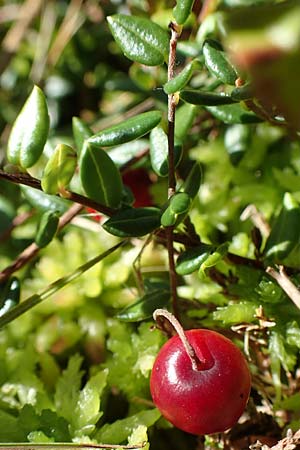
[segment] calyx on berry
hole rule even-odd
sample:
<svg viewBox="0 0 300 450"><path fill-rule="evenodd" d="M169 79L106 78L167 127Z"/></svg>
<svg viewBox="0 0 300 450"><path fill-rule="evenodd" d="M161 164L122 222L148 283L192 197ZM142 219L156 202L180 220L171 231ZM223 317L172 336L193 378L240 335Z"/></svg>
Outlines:
<svg viewBox="0 0 300 450"><path fill-rule="evenodd" d="M164 417L178 428L189 433L200 435L223 432L232 427L238 420L244 411L250 394L251 382L250 372L246 361L242 353L229 339L214 331L203 329L195 329L184 331L175 317L167 311L159 309L154 312L155 320L160 316L167 318L175 328L178 334L167 341L158 354L153 367L150 380L150 388L153 401Z"/></svg>

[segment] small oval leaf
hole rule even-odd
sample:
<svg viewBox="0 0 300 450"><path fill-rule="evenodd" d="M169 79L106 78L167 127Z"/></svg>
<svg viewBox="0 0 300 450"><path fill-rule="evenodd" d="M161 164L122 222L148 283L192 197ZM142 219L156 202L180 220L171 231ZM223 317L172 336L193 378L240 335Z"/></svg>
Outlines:
<svg viewBox="0 0 300 450"><path fill-rule="evenodd" d="M182 25L185 23L189 16L192 10L193 6L194 0L176 0L176 5L173 9L173 15L177 23L177 24Z"/></svg>
<svg viewBox="0 0 300 450"><path fill-rule="evenodd" d="M201 264L205 261L215 248L214 246L206 244L200 244L199 246L189 249L181 253L177 259L176 266L176 272L180 275L184 276L192 273L200 268Z"/></svg>
<svg viewBox="0 0 300 450"><path fill-rule="evenodd" d="M195 60L188 64L187 64L185 68L176 76L167 82L164 86L164 92L169 95L182 90L186 85L189 81L195 69L199 64L200 63L196 60Z"/></svg>
<svg viewBox="0 0 300 450"><path fill-rule="evenodd" d="M47 194L43 192L28 186L21 186L21 190L24 196L29 203L35 208L39 211L45 212L50 210L52 211L56 211L60 213L64 213L72 204L70 201L57 196Z"/></svg>
<svg viewBox="0 0 300 450"><path fill-rule="evenodd" d="M193 123L197 113L197 107L191 104L185 103L176 109L175 132L175 136L176 140L183 143Z"/></svg>
<svg viewBox="0 0 300 450"><path fill-rule="evenodd" d="M121 123L101 131L88 139L88 142L96 146L102 147L119 145L140 138L149 132L161 122L162 115L160 111L149 111L128 119Z"/></svg>
<svg viewBox="0 0 300 450"><path fill-rule="evenodd" d="M238 165L248 148L251 140L252 127L248 125L239 124L235 124L228 127L225 132L224 139L224 144L230 159L230 161L234 166Z"/></svg>
<svg viewBox="0 0 300 450"><path fill-rule="evenodd" d="M168 139L167 135L161 127L156 127L151 131L150 136L150 156L151 164L152 168L156 174L162 177L168 176L169 165L168 164ZM175 145L174 150L174 163L176 169L181 159L182 153L182 147L179 145Z"/></svg>
<svg viewBox="0 0 300 450"><path fill-rule="evenodd" d="M83 148L80 163L80 177L83 189L90 198L108 207L117 208L120 204L122 196L122 181L120 173L113 161L103 149L96 148L87 141Z"/></svg>
<svg viewBox="0 0 300 450"><path fill-rule="evenodd" d="M157 24L148 19L139 17L120 14L116 14L108 17L107 19L112 35L122 50L124 54L128 59L150 66L154 66L163 64L168 54L169 46L169 37L167 32Z"/></svg>
<svg viewBox="0 0 300 450"><path fill-rule="evenodd" d="M160 219L161 213L160 209L152 207L143 207L141 208L135 208L122 210L113 215L110 219L103 224L104 229L111 234L121 237L132 237L145 235L160 227Z"/></svg>
<svg viewBox="0 0 300 450"><path fill-rule="evenodd" d="M199 270L199 276L202 278L206 278L206 270L217 265L226 255L228 251L229 244L226 242L216 248L201 264Z"/></svg>
<svg viewBox="0 0 300 450"><path fill-rule="evenodd" d="M72 128L75 144L79 154L80 154L84 144L85 139L86 140L93 135L93 133L89 126L85 124L82 120L77 117L73 117L72 122Z"/></svg>
<svg viewBox="0 0 300 450"><path fill-rule="evenodd" d="M191 104L196 105L205 105L209 106L222 105L237 103L236 102L231 95L223 93L215 93L196 90L183 90L180 94L181 99Z"/></svg>
<svg viewBox="0 0 300 450"><path fill-rule="evenodd" d="M183 184L181 188L181 190L187 194L192 199L194 199L198 192L200 188L202 176L202 172L200 164L197 161L193 166L191 170Z"/></svg>
<svg viewBox="0 0 300 450"><path fill-rule="evenodd" d="M2 316L11 309L16 306L20 302L21 286L19 279L16 277L11 277L6 283L3 290L0 295L0 317Z"/></svg>
<svg viewBox="0 0 300 450"><path fill-rule="evenodd" d="M165 227L173 226L177 226L184 218L188 212L191 205L192 200L188 194L183 192L178 192L173 195L169 200L169 204L164 212L161 217L161 225Z"/></svg>
<svg viewBox="0 0 300 450"><path fill-rule="evenodd" d="M253 87L252 85L248 83L240 87L237 87L232 90L230 96L236 101L240 101L247 100L253 98L254 94L253 93Z"/></svg>
<svg viewBox="0 0 300 450"><path fill-rule="evenodd" d="M75 151L69 145L63 144L58 144L53 153L49 159L45 167L41 181L41 185L44 192L48 194L55 194L60 192L64 192L68 186L75 172L77 165L77 156Z"/></svg>
<svg viewBox="0 0 300 450"><path fill-rule="evenodd" d="M284 196L282 208L272 227L271 232L267 240L264 251L267 258L270 258L274 261L279 263L299 244L300 240L299 224L300 222L300 206L290 193L286 193Z"/></svg>
<svg viewBox="0 0 300 450"><path fill-rule="evenodd" d="M242 123L240 124L258 123L264 120L257 116L254 112L247 110L239 104L231 104L233 105L213 106L205 106L206 109L216 118L227 124L233 124Z"/></svg>
<svg viewBox="0 0 300 450"><path fill-rule="evenodd" d="M117 314L117 319L127 322L137 322L142 321L148 319L152 316L155 309L160 308L165 308L169 306L170 300L170 291L166 290L158 289L145 294L134 303L125 308Z"/></svg>
<svg viewBox="0 0 300 450"><path fill-rule="evenodd" d="M56 234L59 222L59 215L55 212L49 211L44 213L42 217L38 226L37 235L36 233L35 243L39 246L37 247L43 248L47 246L52 240Z"/></svg>
<svg viewBox="0 0 300 450"><path fill-rule="evenodd" d="M40 88L35 86L24 105L21 111L17 117L12 128L8 142L7 153L8 161L13 164L18 165L26 169L32 167L38 160L42 153L48 136L49 126L49 118L46 100L44 94Z"/></svg>
<svg viewBox="0 0 300 450"><path fill-rule="evenodd" d="M235 85L235 81L238 76L235 69L229 60L226 53L222 49L222 48L218 42L211 39L207 39L203 45L203 54L206 66L211 74L223 83L231 85Z"/></svg>

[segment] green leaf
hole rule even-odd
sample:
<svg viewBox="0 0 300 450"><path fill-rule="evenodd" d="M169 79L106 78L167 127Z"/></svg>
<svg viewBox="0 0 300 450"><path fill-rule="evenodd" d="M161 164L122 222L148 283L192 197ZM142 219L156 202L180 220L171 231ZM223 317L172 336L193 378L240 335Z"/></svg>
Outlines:
<svg viewBox="0 0 300 450"><path fill-rule="evenodd" d="M282 208L272 227L271 232L267 240L264 251L266 257L271 259L276 262L281 262L296 246L300 241L299 225L300 221L300 207L298 203L289 192L284 195Z"/></svg>
<svg viewBox="0 0 300 450"><path fill-rule="evenodd" d="M26 169L34 165L38 160L42 153L48 136L49 126L49 118L46 100L42 91L39 87L35 86L24 105L13 126L9 137L7 149L7 158L12 164L19 165Z"/></svg>
<svg viewBox="0 0 300 450"><path fill-rule="evenodd" d="M72 128L75 144L79 154L81 153L84 143L85 139L86 140L93 135L93 133L89 126L85 124L82 120L77 117L73 117L72 122Z"/></svg>
<svg viewBox="0 0 300 450"><path fill-rule="evenodd" d="M0 430L0 442L19 442L23 440L25 436L22 430L18 429L18 421L16 417L3 410L0 410L0 421L1 425Z"/></svg>
<svg viewBox="0 0 300 450"><path fill-rule="evenodd" d="M82 152L80 163L80 177L83 189L90 198L104 205L115 208L119 206L122 198L122 182L120 173L113 161L105 151L94 146L87 141Z"/></svg>
<svg viewBox="0 0 300 450"><path fill-rule="evenodd" d="M54 398L57 411L59 411L60 415L66 419L69 423L73 423L74 417L74 412L78 404L79 394L83 373L80 369L82 362L82 357L77 354L71 356L68 362L68 366L63 372L57 383Z"/></svg>
<svg viewBox="0 0 300 450"><path fill-rule="evenodd" d="M158 290L154 290L150 292L145 294L131 305L125 308L117 314L117 319L127 322L137 322L145 320L151 318L155 309L160 308L165 308L169 305L170 299L170 290L164 290L160 289Z"/></svg>
<svg viewBox="0 0 300 450"><path fill-rule="evenodd" d="M224 307L218 307L213 313L213 319L215 320L222 321L224 325L228 325L244 323L250 323L254 321L257 306L250 302L242 301L244 302L234 303L230 304Z"/></svg>
<svg viewBox="0 0 300 450"><path fill-rule="evenodd" d="M253 88L252 84L248 84L250 83L240 86L242 87L237 87L232 90L230 96L231 94L232 99L236 101L240 101L247 100L253 98L254 93L253 92Z"/></svg>
<svg viewBox="0 0 300 450"><path fill-rule="evenodd" d="M229 244L225 242L219 246L218 246L216 250L211 253L201 265L199 269L199 274L201 278L205 278L206 276L205 270L206 272L206 270L215 266L225 257L228 251L228 248Z"/></svg>
<svg viewBox="0 0 300 450"><path fill-rule="evenodd" d="M156 409L151 409L149 410L144 410L132 416L128 417L124 419L118 420L111 424L105 424L99 431L96 435L96 438L98 442L114 444L118 444L122 443L128 439L131 434L138 426L143 425L147 427L147 428L153 425L161 416L160 412Z"/></svg>
<svg viewBox="0 0 300 450"><path fill-rule="evenodd" d="M100 410L101 396L106 385L108 371L105 369L90 377L83 389L80 391L76 408L74 412L73 429L73 434L77 436L89 436L94 430L96 424L103 413Z"/></svg>
<svg viewBox="0 0 300 450"><path fill-rule="evenodd" d="M281 364L285 371L293 370L295 366L296 361L296 357L294 353L290 352L286 345L285 338L281 333L275 330L270 333L269 346L269 350L271 357L278 358Z"/></svg>
<svg viewBox="0 0 300 450"><path fill-rule="evenodd" d="M20 302L21 286L19 279L16 277L11 277L6 283L4 287L2 292L0 294L0 317Z"/></svg>
<svg viewBox="0 0 300 450"><path fill-rule="evenodd" d="M60 192L64 192L68 186L75 172L77 165L77 156L75 151L69 145L63 144L58 144L55 149L53 153L49 159L45 167L41 181L41 185L44 192L48 194L56 194Z"/></svg>
<svg viewBox="0 0 300 450"><path fill-rule="evenodd" d="M144 207L142 208L135 208L122 210L113 215L110 219L103 224L104 229L111 234L121 237L132 237L145 235L160 227L160 219L161 213L160 209L152 207Z"/></svg>
<svg viewBox="0 0 300 450"><path fill-rule="evenodd" d="M185 23L191 12L193 7L194 0L176 0L176 5L173 9L173 14L176 21L179 25L183 25Z"/></svg>
<svg viewBox="0 0 300 450"><path fill-rule="evenodd" d="M152 168L156 174L162 177L168 176L168 169L169 171L168 162L168 138L164 130L160 127L156 127L151 131L150 136L150 156L151 164ZM174 150L174 164L176 168L180 162L182 154L182 147L178 145L175 145Z"/></svg>
<svg viewBox="0 0 300 450"><path fill-rule="evenodd" d="M115 164L119 168L128 163L131 159L144 152L149 147L149 143L147 139L137 139L139 140L129 142L112 148L107 148L107 152Z"/></svg>
<svg viewBox="0 0 300 450"><path fill-rule="evenodd" d="M168 206L163 213L161 217L161 225L165 227L173 226L177 226L184 218L188 212L192 202L191 197L187 193L183 192L178 192L173 195L169 200Z"/></svg>
<svg viewBox="0 0 300 450"><path fill-rule="evenodd" d="M238 76L234 67L229 60L226 53L222 49L222 48L218 42L211 39L207 39L203 45L203 54L206 65L211 74L223 83L231 85L235 85L235 81Z"/></svg>
<svg viewBox="0 0 300 450"><path fill-rule="evenodd" d="M214 246L206 244L200 244L199 246L189 249L181 253L177 259L176 264L176 272L180 275L186 275L190 274L199 269L202 264L208 257L212 253L215 248Z"/></svg>
<svg viewBox="0 0 300 450"><path fill-rule="evenodd" d="M213 106L206 106L205 108L216 118L227 124L236 124L240 123L243 124L258 123L264 121L254 113L246 109L240 104L231 104L233 105Z"/></svg>
<svg viewBox="0 0 300 450"><path fill-rule="evenodd" d="M193 105L186 103L176 109L175 132L175 138L180 142L184 142L185 139L193 123L197 113L197 108Z"/></svg>
<svg viewBox="0 0 300 450"><path fill-rule="evenodd" d="M181 99L185 101L194 105L204 105L211 106L231 104L236 102L229 94L221 93L215 93L196 90L183 90L180 94Z"/></svg>
<svg viewBox="0 0 300 450"><path fill-rule="evenodd" d="M38 227L36 235L35 242L40 248L46 247L52 240L55 236L58 228L59 220L59 216L57 213L50 210L43 214Z"/></svg>
<svg viewBox="0 0 300 450"><path fill-rule="evenodd" d="M116 125L102 131L89 138L87 142L96 146L102 147L119 145L140 138L149 132L161 122L162 113L158 111L149 111L128 119Z"/></svg>
<svg viewBox="0 0 300 450"><path fill-rule="evenodd" d="M169 95L182 90L186 85L189 81L195 69L196 68L197 68L199 64L198 60L195 60L186 65L186 66L180 73L170 80L165 84L164 85L164 92Z"/></svg>
<svg viewBox="0 0 300 450"><path fill-rule="evenodd" d="M296 392L295 394L290 395L286 398L276 404L276 410L281 411L285 410L290 411L292 411L298 413L300 412L300 392Z"/></svg>
<svg viewBox="0 0 300 450"><path fill-rule="evenodd" d="M71 202L65 199L56 196L50 195L36 189L23 185L25 186L21 186L21 190L28 202L39 211L46 212L50 210L54 212L63 213L71 206Z"/></svg>
<svg viewBox="0 0 300 450"><path fill-rule="evenodd" d="M112 34L125 56L129 59L150 66L154 66L163 64L167 56L169 48L169 37L167 32L157 24L148 19L139 17L120 14L117 14L112 16L107 17L108 23Z"/></svg>
<svg viewBox="0 0 300 450"><path fill-rule="evenodd" d="M226 129L224 139L224 144L230 159L231 163L235 166L240 162L247 150L251 141L251 136L252 130L249 126L241 124L234 124Z"/></svg>
<svg viewBox="0 0 300 450"><path fill-rule="evenodd" d="M193 166L182 186L180 190L187 194L188 194L191 199L195 198L198 193L201 184L202 174L201 166L197 161Z"/></svg>
<svg viewBox="0 0 300 450"><path fill-rule="evenodd" d="M286 329L286 341L288 345L294 346L300 349L300 328L297 322L295 321L291 321L293 322L288 323ZM300 408L300 403L299 406Z"/></svg>

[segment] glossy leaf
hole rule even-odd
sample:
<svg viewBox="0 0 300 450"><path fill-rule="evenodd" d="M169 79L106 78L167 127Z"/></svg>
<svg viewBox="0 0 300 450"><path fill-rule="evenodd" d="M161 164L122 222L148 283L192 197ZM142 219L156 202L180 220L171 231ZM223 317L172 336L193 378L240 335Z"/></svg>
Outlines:
<svg viewBox="0 0 300 450"><path fill-rule="evenodd" d="M149 132L158 125L162 116L160 111L149 111L128 119L116 125L106 129L96 134L88 139L88 142L96 146L102 147L119 145L134 140L143 136Z"/></svg>
<svg viewBox="0 0 300 450"><path fill-rule="evenodd" d="M218 42L211 39L207 39L203 45L203 54L206 65L211 74L223 83L231 85L235 85L235 81L238 76L234 67L229 60L226 53L222 49L222 48Z"/></svg>
<svg viewBox="0 0 300 450"><path fill-rule="evenodd" d="M49 211L44 213L40 221L35 239L35 243L41 248L47 246L52 240L55 236L58 228L59 220L59 215L55 212Z"/></svg>
<svg viewBox="0 0 300 450"><path fill-rule="evenodd" d="M181 188L182 191L187 194L192 200L196 196L200 188L202 176L202 172L200 164L197 161L193 166L191 170L183 184Z"/></svg>
<svg viewBox="0 0 300 450"><path fill-rule="evenodd" d="M156 174L162 177L168 176L168 139L167 135L161 127L156 127L151 131L150 136L150 156L151 164L152 168ZM181 159L182 153L182 147L178 145L175 145L174 150L174 163L176 169Z"/></svg>
<svg viewBox="0 0 300 450"><path fill-rule="evenodd" d="M189 210L192 200L190 196L187 193L181 192L176 193L170 198L168 207L166 208L161 217L161 225L165 227L174 226L178 225L184 218Z"/></svg>
<svg viewBox="0 0 300 450"><path fill-rule="evenodd" d="M231 95L223 93L215 93L196 90L183 90L180 94L181 99L185 101L194 105L205 105L209 106L222 105L237 103L236 102Z"/></svg>
<svg viewBox="0 0 300 450"><path fill-rule="evenodd" d="M227 124L237 124L239 123L243 124L258 123L264 121L254 113L246 109L240 104L231 104L233 105L213 106L206 106L205 108L216 118Z"/></svg>
<svg viewBox="0 0 300 450"><path fill-rule="evenodd" d="M208 257L211 254L215 247L211 245L205 244L200 244L199 246L189 249L181 253L177 259L176 264L176 272L180 275L184 276L190 274L199 269L201 265Z"/></svg>
<svg viewBox="0 0 300 450"><path fill-rule="evenodd" d="M187 64L185 68L178 74L164 85L164 92L167 94L171 94L182 90L186 85L189 81L195 69L199 64L200 63L196 60L195 60L188 64Z"/></svg>
<svg viewBox="0 0 300 450"><path fill-rule="evenodd" d="M155 309L160 308L166 308L170 301L170 291L166 290L158 289L160 290L154 290L150 292L145 294L135 302L131 305L125 308L117 314L117 319L128 322L136 322L144 320L151 318Z"/></svg>
<svg viewBox="0 0 300 450"><path fill-rule="evenodd" d="M75 144L79 154L81 154L80 153L83 147L85 139L86 140L93 135L93 133L89 126L85 124L85 122L81 120L81 119L77 117L73 117L72 122L72 128Z"/></svg>
<svg viewBox="0 0 300 450"><path fill-rule="evenodd" d="M113 215L110 219L103 224L104 229L111 234L121 237L126 237L143 236L157 229L160 225L160 220L161 212L158 208L150 207L142 207L140 208L135 208L122 210Z"/></svg>
<svg viewBox="0 0 300 450"><path fill-rule="evenodd" d="M27 100L13 125L8 142L7 151L7 159L13 164L18 165L26 169L34 165L38 160L42 153L48 136L49 126L49 118L47 105L45 97L42 91L39 87L35 86Z"/></svg>
<svg viewBox="0 0 300 450"><path fill-rule="evenodd" d="M210 268L214 267L224 258L228 251L228 242L227 244L226 242L222 244L205 259L206 260L201 263L201 265L199 269L199 276L205 278L206 276L206 270Z"/></svg>
<svg viewBox="0 0 300 450"><path fill-rule="evenodd" d="M77 165L77 156L75 151L69 145L63 144L58 144L53 153L49 159L45 167L41 181L41 185L44 192L48 194L56 194L60 192L64 192L67 188L75 172Z"/></svg>
<svg viewBox="0 0 300 450"><path fill-rule="evenodd" d="M116 14L107 18L111 33L124 54L128 59L150 66L154 66L163 64L167 56L169 48L169 37L167 32L157 24L146 18L131 16L120 14Z"/></svg>
<svg viewBox="0 0 300 450"><path fill-rule="evenodd" d="M193 123L197 113L197 108L193 105L186 103L176 108L175 131L175 138L180 142L184 142L185 139Z"/></svg>
<svg viewBox="0 0 300 450"><path fill-rule="evenodd" d="M231 162L234 166L238 164L243 157L249 146L251 139L252 128L248 125L238 124L234 124L226 129L224 139L224 144L228 154Z"/></svg>
<svg viewBox="0 0 300 450"><path fill-rule="evenodd" d="M131 159L144 152L148 149L149 143L147 139L137 139L139 140L129 142L112 148L107 148L107 152L115 164L119 168L128 163Z"/></svg>
<svg viewBox="0 0 300 450"><path fill-rule="evenodd" d="M0 295L0 317L2 316L8 311L19 303L20 301L21 285L19 279L16 277L11 277L6 283L3 290Z"/></svg>
<svg viewBox="0 0 300 450"><path fill-rule="evenodd" d="M104 205L115 208L119 206L122 198L122 183L121 176L119 171L107 153L102 149L97 148L87 142L82 152L80 163L80 177L83 189L90 198Z"/></svg>
<svg viewBox="0 0 300 450"><path fill-rule="evenodd" d="M179 25L183 25L185 23L191 12L193 7L194 0L176 0L176 5L173 9L173 14L176 21Z"/></svg>
<svg viewBox="0 0 300 450"><path fill-rule="evenodd" d="M300 224L300 206L290 193L286 193L284 196L282 208L272 227L271 232L266 243L264 252L267 258L271 258L274 262L281 262L296 246L300 241L299 222Z"/></svg>
<svg viewBox="0 0 300 450"><path fill-rule="evenodd" d="M45 212L50 210L52 211L56 211L60 213L64 213L72 204L70 201L57 196L50 195L36 189L23 185L25 186L21 186L21 190L24 196L29 203L35 208L39 211Z"/></svg>
<svg viewBox="0 0 300 450"><path fill-rule="evenodd" d="M236 101L240 101L247 100L253 98L254 93L253 91L253 87L252 85L248 83L240 87L237 87L232 90L230 96L231 94L232 99Z"/></svg>

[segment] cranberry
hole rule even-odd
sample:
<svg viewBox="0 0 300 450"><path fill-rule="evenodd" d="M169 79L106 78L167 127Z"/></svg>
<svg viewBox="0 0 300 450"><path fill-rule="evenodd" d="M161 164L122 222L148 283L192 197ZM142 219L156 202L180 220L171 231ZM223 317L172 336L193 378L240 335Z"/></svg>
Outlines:
<svg viewBox="0 0 300 450"><path fill-rule="evenodd" d="M201 329L192 329L184 333L197 361L197 366L193 368L191 358L188 354L180 336L173 336L161 349L155 361L151 376L150 387L153 400L155 404L165 418L178 428L196 435L210 434L224 431L232 427L238 420L245 408L249 396L251 381L249 369L241 351L228 339L217 332Z"/></svg>
<svg viewBox="0 0 300 450"><path fill-rule="evenodd" d="M136 169L132 169L127 171L122 175L122 179L125 185L126 185L131 189L133 194L135 198L134 207L152 206L153 202L150 191L150 186L153 184L146 169L142 168L138 168Z"/></svg>

